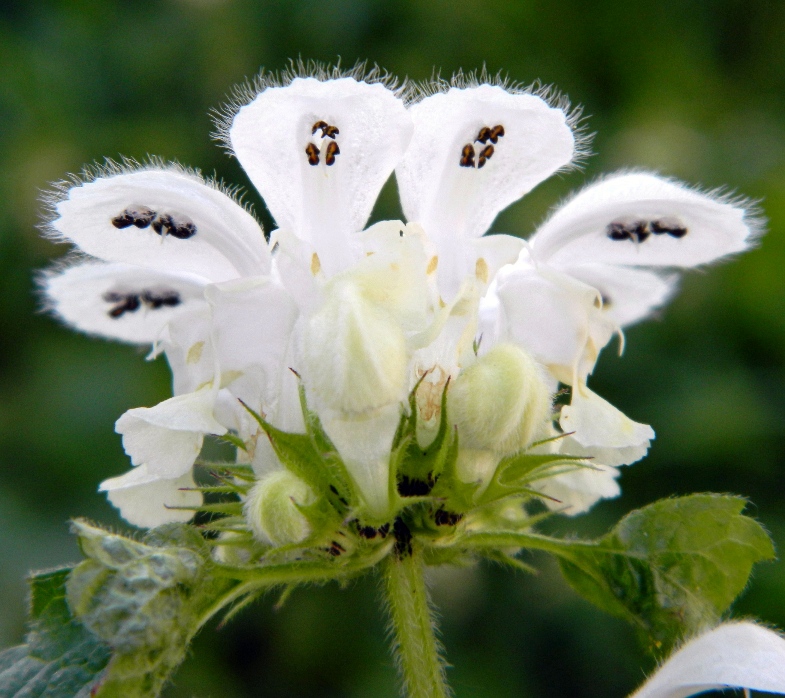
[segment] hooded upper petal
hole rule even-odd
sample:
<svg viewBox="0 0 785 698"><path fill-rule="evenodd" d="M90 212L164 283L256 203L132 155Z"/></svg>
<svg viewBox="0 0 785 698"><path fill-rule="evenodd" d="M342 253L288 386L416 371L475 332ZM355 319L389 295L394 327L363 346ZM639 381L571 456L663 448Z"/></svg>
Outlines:
<svg viewBox="0 0 785 698"><path fill-rule="evenodd" d="M732 688L752 690L785 695L785 640L779 634L750 622L723 624L691 640L669 658L658 670L631 698L683 698L708 691Z"/></svg>
<svg viewBox="0 0 785 698"><path fill-rule="evenodd" d="M383 84L363 82L347 77L322 81L315 78L297 77L289 85L267 87L251 102L238 111L229 130L231 147L252 181L262 195L278 226L290 230L314 246L328 275L346 266L341 253L352 243L351 235L364 227L380 190L401 157L411 137L411 119L402 101Z"/></svg>
<svg viewBox="0 0 785 698"><path fill-rule="evenodd" d="M204 289L206 282L202 277L186 273L169 272L124 264L102 262L92 260L73 265L62 270L47 273L43 279L43 287L52 310L67 324L85 332L132 343L151 343L161 339L164 327L174 318L195 309L205 308Z"/></svg>
<svg viewBox="0 0 785 698"><path fill-rule="evenodd" d="M269 252L260 226L246 210L218 188L210 185L197 175L173 167L168 169L145 169L102 176L69 189L66 197L55 205L57 217L50 224L57 235L74 243L85 253L105 261L120 262L161 270L193 273L213 282L245 275L268 273L270 268Z"/></svg>
<svg viewBox="0 0 785 698"><path fill-rule="evenodd" d="M396 171L403 209L408 220L420 223L437 246L440 256L439 279L447 300L456 292L463 276L474 271L475 261L464 241L480 236L488 230L498 213L572 160L575 152L575 143L567 114L534 94L509 92L498 86L482 85L465 89L453 88L427 97L410 109L415 126L412 141Z"/></svg>
<svg viewBox="0 0 785 698"><path fill-rule="evenodd" d="M533 257L559 267L588 262L640 266L690 267L711 262L721 257L748 249L760 224L743 207L728 199L699 192L678 182L648 173L640 172L609 176L587 187L558 209L538 230L530 241Z"/></svg>

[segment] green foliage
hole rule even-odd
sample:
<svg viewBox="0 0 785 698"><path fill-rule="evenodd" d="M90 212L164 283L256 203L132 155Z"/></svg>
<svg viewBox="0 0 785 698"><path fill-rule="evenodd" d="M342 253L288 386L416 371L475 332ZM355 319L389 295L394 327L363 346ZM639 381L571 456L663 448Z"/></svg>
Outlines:
<svg viewBox="0 0 785 698"><path fill-rule="evenodd" d="M208 548L197 531L187 526L169 525L155 529L141 542L110 533L77 520L73 526L87 559L72 571L67 583L67 596L70 607L86 628L112 648L112 661L96 695L107 698L114 696L149 696L158 694L171 673L183 659L190 640L202 624L205 613L231 585L231 581L210 576Z"/></svg>
<svg viewBox="0 0 785 698"><path fill-rule="evenodd" d="M91 690L105 670L111 655L110 647L84 627L72 614L66 600L66 581L72 569L64 568L55 571L36 574L31 577L31 620L27 643L0 653L0 694L5 698L86 698L91 695Z"/></svg>
<svg viewBox="0 0 785 698"><path fill-rule="evenodd" d="M545 550L557 556L564 576L577 592L603 610L631 621L640 631L644 642L657 655L666 654L680 638L716 624L745 586L755 562L774 559L774 548L768 535L759 523L741 513L747 503L744 498L726 495L697 494L678 498L664 499L628 514L606 535L595 541L563 540L526 532L500 531L467 535L461 543L470 549L496 549L513 546Z"/></svg>

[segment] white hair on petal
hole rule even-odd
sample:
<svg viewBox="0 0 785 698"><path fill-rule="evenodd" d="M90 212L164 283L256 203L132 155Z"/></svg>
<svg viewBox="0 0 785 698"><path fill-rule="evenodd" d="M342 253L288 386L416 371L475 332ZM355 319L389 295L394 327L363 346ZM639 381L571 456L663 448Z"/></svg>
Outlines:
<svg viewBox="0 0 785 698"><path fill-rule="evenodd" d="M167 161L157 156L149 156L142 161L122 156L119 162L108 157L103 161L84 166L79 174L70 173L63 179L53 183L49 190L43 190L39 198L42 204L42 220L38 227L47 238L57 242L69 242L51 225L58 216L57 205L68 198L69 190L100 179L142 171L165 171L187 176L202 184L227 196L240 206L262 226L251 203L243 200L247 192L239 185L230 185L215 177L205 177L199 169L186 166L176 161Z"/></svg>
<svg viewBox="0 0 785 698"><path fill-rule="evenodd" d="M529 84L510 79L508 75L500 71L495 74L490 73L484 64L481 69L465 72L461 69L454 73L450 79L444 79L436 68L428 81L412 83L410 103L416 103L430 96L446 92L451 89L459 89L464 90L486 85L499 87L511 94L526 94L538 97L551 107L562 111L575 139L575 149L572 161L558 171L563 172L579 169L587 158L592 154L590 146L595 134L589 131L586 118L580 105L572 105L568 97L552 85L546 85L537 80Z"/></svg>
<svg viewBox="0 0 785 698"><path fill-rule="evenodd" d="M252 79L248 79L232 88L223 104L209 110L215 126L212 137L221 144L230 155L234 155L230 142L229 133L234 119L240 109L250 103L268 88L285 87L298 78L314 78L322 82L347 78L370 84L381 84L408 104L415 92L407 78L401 80L376 64L369 66L367 61L359 61L350 69L341 68L340 59L334 64L325 63L311 59L305 60L299 58L289 60L289 65L279 71L268 71L264 68Z"/></svg>

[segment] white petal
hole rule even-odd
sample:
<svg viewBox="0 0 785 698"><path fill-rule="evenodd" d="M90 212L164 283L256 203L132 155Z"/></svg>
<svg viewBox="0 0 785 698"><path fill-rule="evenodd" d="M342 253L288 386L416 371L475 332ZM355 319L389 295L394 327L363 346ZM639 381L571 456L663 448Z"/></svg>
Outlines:
<svg viewBox="0 0 785 698"><path fill-rule="evenodd" d="M257 410L261 406L258 401L269 402L281 391L281 377L287 369L285 358L290 345L292 331L297 315L297 309L292 299L282 286L267 277L252 277L210 286L206 290L206 296L212 307L213 339L220 362L223 385L229 385L233 379L232 374L242 373L258 375L257 387L251 391L238 392L234 384L232 392Z"/></svg>
<svg viewBox="0 0 785 698"><path fill-rule="evenodd" d="M101 483L99 490L107 492L108 499L118 509L125 520L136 526L150 528L172 522L187 522L194 516L192 511L166 508L177 506L197 507L202 504L202 493L181 489L196 487L191 471L175 479L163 479L151 473L145 465L141 465L121 476L109 479Z"/></svg>
<svg viewBox="0 0 785 698"><path fill-rule="evenodd" d="M365 506L372 517L384 518L389 512L389 460L392 441L400 419L401 409L400 404L393 404L382 408L375 412L355 417L351 417L344 414L326 410L320 413L323 427L337 449L350 474L358 487Z"/></svg>
<svg viewBox="0 0 785 698"><path fill-rule="evenodd" d="M350 244L349 235L364 228L379 192L408 145L412 129L410 117L400 99L382 84L370 84L349 78L321 81L314 78L296 78L286 87L268 87L252 102L238 111L229 133L232 148L254 184L260 192L280 228L288 229L314 246L327 273L331 275L341 268L343 251ZM333 139L316 124L338 128ZM340 151L329 165L328 149L337 145ZM311 166L306 148L311 148L313 162L319 162Z"/></svg>
<svg viewBox="0 0 785 698"><path fill-rule="evenodd" d="M573 387L571 404L563 407L561 411L560 425L564 432L572 432L571 437L576 446L584 448L573 448L570 452L574 455L592 456L599 464L615 467L635 462L645 455L655 434L649 425L634 422L612 405L583 385L578 384Z"/></svg>
<svg viewBox="0 0 785 698"><path fill-rule="evenodd" d="M635 173L610 176L584 189L554 213L530 241L535 258L560 267L589 262L643 266L691 267L713 261L723 256L745 250L751 244L758 222L748 216L743 208L723 199L698 192L677 182L646 173ZM625 239L613 239L610 226L616 222L626 230L634 230L636 223L645 226L643 237L618 229L614 235Z"/></svg>
<svg viewBox="0 0 785 698"><path fill-rule="evenodd" d="M316 409L326 407L357 415L405 399L408 379L407 370L408 360L405 334L399 321L390 311L366 298L362 289L350 279L340 278L325 289L325 301L318 311L304 321L299 348L299 366L311 401Z"/></svg>
<svg viewBox="0 0 785 698"><path fill-rule="evenodd" d="M483 85L466 89L453 88L426 98L410 109L415 126L412 141L396 171L403 209L408 220L420 223L437 246L440 258L439 280L447 301L456 292L462 276L474 272L474 260L466 258L465 241L480 236L488 230L498 213L572 160L575 148L573 135L564 111L551 107L536 95L511 93L498 86ZM482 129L503 126L504 132L494 145L488 138L484 144L477 141ZM463 150L467 147L472 151L474 166L461 166ZM489 147L493 149L493 155L480 168L480 152Z"/></svg>
<svg viewBox="0 0 785 698"><path fill-rule="evenodd" d="M180 395L193 392L215 379L217 371L216 359L212 337L212 319L209 305L205 303L192 311L180 314L169 323L161 343L165 351L173 376L173 394Z"/></svg>
<svg viewBox="0 0 785 698"><path fill-rule="evenodd" d="M519 263L505 267L498 274L494 290L499 302L485 301L482 315L485 322L491 324L490 333L521 345L565 383L571 383L576 372L580 378L590 373L600 351L611 338L614 330L612 322L601 312L598 291L568 275L542 265L535 268L522 259ZM494 321L493 310L501 316Z"/></svg>
<svg viewBox="0 0 785 698"><path fill-rule="evenodd" d="M205 183L200 177L173 169L146 169L102 177L70 189L66 198L55 205L58 217L50 224L58 235L78 245L83 252L103 260L138 265L160 270L193 273L215 282L243 275L268 273L270 267L269 254L263 233L255 219L231 198L216 188ZM170 216L174 227L164 225Z"/></svg>
<svg viewBox="0 0 785 698"><path fill-rule="evenodd" d="M226 434L226 428L215 420L213 413L216 393L208 386L196 392L173 397L151 408L134 408L123 414L115 424L115 431L122 435L124 449L135 465L147 464L150 474L164 478L176 478L187 472L192 466L201 449L204 434Z"/></svg>
<svg viewBox="0 0 785 698"><path fill-rule="evenodd" d="M779 634L749 622L723 624L691 640L665 662L658 670L631 698L684 698L707 691L731 688L745 689L785 695L785 641Z"/></svg>
<svg viewBox="0 0 785 698"><path fill-rule="evenodd" d="M620 327L632 324L645 318L668 301L675 290L677 279L675 275L664 276L660 273L634 268L603 264L588 263L566 267L562 270L599 291L603 301L603 311L614 324Z"/></svg>
<svg viewBox="0 0 785 698"><path fill-rule="evenodd" d="M163 328L175 317L194 308L206 307L203 292L205 280L194 275L153 270L131 265L87 261L57 272L49 272L42 281L51 308L68 324L87 333L134 343L152 343L161 338Z"/></svg>
<svg viewBox="0 0 785 698"><path fill-rule="evenodd" d="M551 499L545 499L544 503L551 509L572 516L587 512L599 499L608 499L618 497L621 491L617 479L620 473L616 468L592 462L590 467L580 467L533 483L534 488ZM566 442L561 450L565 453L574 454L576 444L568 436L562 440Z"/></svg>

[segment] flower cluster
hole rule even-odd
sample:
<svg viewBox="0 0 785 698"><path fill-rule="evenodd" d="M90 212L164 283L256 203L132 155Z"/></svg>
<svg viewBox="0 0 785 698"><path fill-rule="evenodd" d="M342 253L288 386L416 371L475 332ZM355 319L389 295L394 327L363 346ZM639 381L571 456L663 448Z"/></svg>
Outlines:
<svg viewBox="0 0 785 698"><path fill-rule="evenodd" d="M586 386L599 354L615 334L650 315L675 291L676 270L705 264L749 247L758 226L741 203L646 172L616 172L590 185L559 207L528 240L503 234L485 235L498 213L550 176L573 166L587 150L575 110L547 91L464 78L402 88L380 73L293 70L237 91L234 101L219 117L219 133L263 197L278 227L268 236L230 190L180 166L163 162L110 164L60 187L52 200L51 233L78 248L82 256L44 276L45 291L55 312L69 325L96 335L153 347L153 355L165 353L173 374L173 397L155 406L128 410L115 424L135 468L100 485L128 522L146 527L189 518L202 501L192 471L206 435L225 436L238 445L238 460L252 466L255 483L243 490L244 511L257 538L271 545L293 543L307 538L322 494L286 460L271 434L306 434L309 420L343 469L350 518L379 530L395 521L398 495L428 495L440 473L433 469L416 477L394 472L397 451L412 443L424 453L435 443L450 442L455 507L438 509L436 523L455 523L492 484L502 462L519 453L553 456L560 465L527 480L514 505L539 496L550 508L573 515L618 492L618 467L642 459L655 435L649 426L634 422ZM394 171L405 221L383 221L366 228L376 197ZM569 401L553 401L561 386L569 386ZM471 486L460 504L455 483Z"/></svg>

